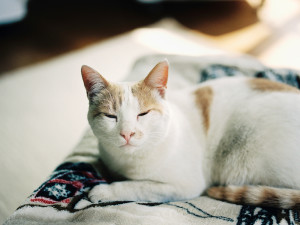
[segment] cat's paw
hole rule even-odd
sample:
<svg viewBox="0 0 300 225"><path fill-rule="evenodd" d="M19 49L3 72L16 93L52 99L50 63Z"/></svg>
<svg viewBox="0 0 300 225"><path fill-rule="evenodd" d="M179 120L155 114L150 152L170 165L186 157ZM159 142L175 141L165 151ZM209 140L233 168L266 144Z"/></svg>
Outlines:
<svg viewBox="0 0 300 225"><path fill-rule="evenodd" d="M88 196L91 202L96 203L103 202L114 201L119 200L115 198L118 197L114 195L112 191L112 188L107 184L100 184L95 186L94 186L90 192L89 192Z"/></svg>

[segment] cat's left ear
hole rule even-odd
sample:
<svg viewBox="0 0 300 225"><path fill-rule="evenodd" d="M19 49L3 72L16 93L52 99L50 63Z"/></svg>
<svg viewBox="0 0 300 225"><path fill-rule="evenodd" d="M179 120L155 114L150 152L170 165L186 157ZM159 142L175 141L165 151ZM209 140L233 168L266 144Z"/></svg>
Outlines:
<svg viewBox="0 0 300 225"><path fill-rule="evenodd" d="M153 88L157 89L161 96L162 97L164 98L167 87L168 76L169 64L167 60L166 59L163 61L158 63L150 72L144 80L145 84L150 87Z"/></svg>

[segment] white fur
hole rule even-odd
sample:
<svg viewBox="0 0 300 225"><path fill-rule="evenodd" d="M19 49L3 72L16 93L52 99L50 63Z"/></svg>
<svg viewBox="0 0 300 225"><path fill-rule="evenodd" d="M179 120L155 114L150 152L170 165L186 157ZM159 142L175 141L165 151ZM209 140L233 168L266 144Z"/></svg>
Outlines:
<svg viewBox="0 0 300 225"><path fill-rule="evenodd" d="M131 84L122 84L125 98L121 108L118 112L118 121L108 118L101 118L93 119L89 114L89 121L95 134L99 141L100 155L105 164L113 173L125 177L127 181L115 182L110 185L98 185L91 191L89 196L94 203L100 200L114 200L167 201L188 199L196 197L212 184L230 184L234 185L255 184L276 186L300 189L300 149L300 95L295 93L277 92L261 92L252 90L247 84L247 78L226 78L207 82L198 86L168 94L169 100L164 100L157 94L157 100L163 105L163 114L153 111L140 118L136 118L140 111L137 99L131 93ZM210 111L210 127L207 135L205 132L202 123L203 118L200 110L196 106L194 92L198 87L210 86L213 90L213 99ZM241 131L249 141L239 149L236 150L223 160L215 154L221 149L220 143L230 129ZM120 130L126 130L141 134L131 138L129 143L135 146L119 147L126 142L120 135Z"/></svg>

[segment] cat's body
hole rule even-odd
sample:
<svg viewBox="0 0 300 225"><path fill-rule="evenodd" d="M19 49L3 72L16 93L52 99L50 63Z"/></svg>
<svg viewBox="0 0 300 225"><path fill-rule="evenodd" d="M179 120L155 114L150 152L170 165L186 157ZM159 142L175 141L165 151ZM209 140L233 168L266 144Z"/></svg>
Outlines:
<svg viewBox="0 0 300 225"><path fill-rule="evenodd" d="M113 176L125 178L125 181L96 186L89 194L92 201L96 202L100 200L165 201L190 199L198 196L211 186L220 185L235 185L239 187L225 188L212 188L208 193L213 197L229 201L253 204L269 205L273 203L278 207L293 208L295 194L290 190L285 190L290 196L285 199L285 205L278 199L282 197L277 190L265 187L260 189L255 185L261 185L300 190L300 162L300 92L295 88L261 79L241 78L225 78L207 82L194 87L168 93L168 101L165 96L168 72L168 63L162 62L155 67L143 81L136 83L111 84L89 67L83 67L83 77L90 101L89 122L99 142L100 155L102 160ZM245 188L244 185L253 185L256 189Z"/></svg>

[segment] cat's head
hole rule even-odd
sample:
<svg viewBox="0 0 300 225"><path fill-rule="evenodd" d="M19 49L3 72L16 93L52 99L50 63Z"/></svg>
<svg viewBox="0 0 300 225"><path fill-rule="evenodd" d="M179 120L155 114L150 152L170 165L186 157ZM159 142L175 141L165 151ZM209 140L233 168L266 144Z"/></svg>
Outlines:
<svg viewBox="0 0 300 225"><path fill-rule="evenodd" d="M82 75L89 101L89 106L88 119L91 127L95 135L98 139L102 148L108 151L121 151L131 153L151 149L163 140L168 130L169 120L169 112L167 103L165 99L168 76L168 68L169 66L167 61L162 61L153 68L143 81L132 83L124 83L126 82L117 83L109 82L95 70L87 66L82 66Z"/></svg>

